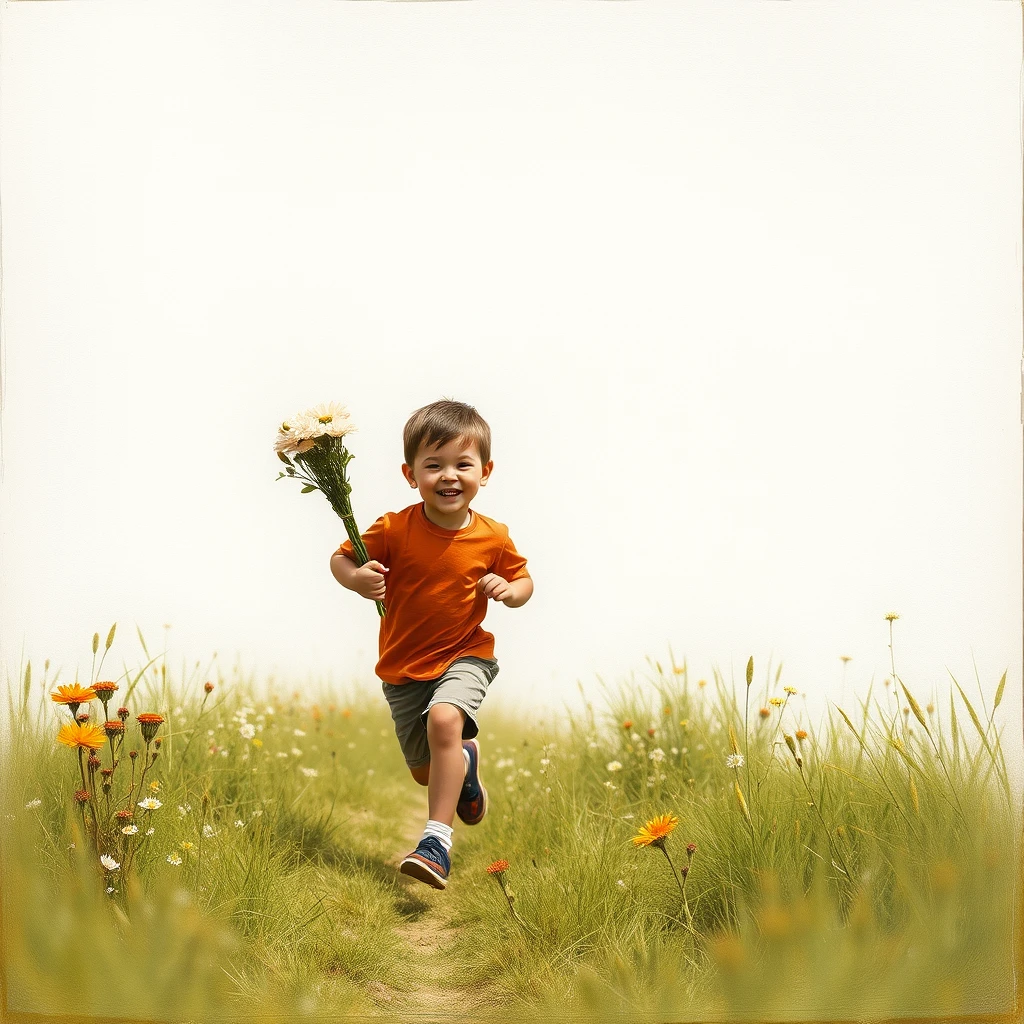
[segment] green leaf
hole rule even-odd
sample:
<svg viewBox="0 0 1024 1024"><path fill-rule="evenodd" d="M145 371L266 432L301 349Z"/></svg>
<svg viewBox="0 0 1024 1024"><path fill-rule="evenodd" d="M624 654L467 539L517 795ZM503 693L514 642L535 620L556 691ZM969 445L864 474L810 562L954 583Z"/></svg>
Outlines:
<svg viewBox="0 0 1024 1024"><path fill-rule="evenodd" d="M842 717L850 729L858 739L858 741L863 748L864 744L864 741L848 716L842 708L836 705L836 709Z"/></svg>
<svg viewBox="0 0 1024 1024"><path fill-rule="evenodd" d="M953 745L954 761L959 763L959 731L952 692L950 692L951 731Z"/></svg>
<svg viewBox="0 0 1024 1024"><path fill-rule="evenodd" d="M289 466L286 472L289 477L294 477L295 473L295 471L293 467Z"/></svg>
<svg viewBox="0 0 1024 1024"><path fill-rule="evenodd" d="M1007 676L1005 670L998 685L994 701L993 712L999 707L1003 694Z"/></svg>
<svg viewBox="0 0 1024 1024"><path fill-rule="evenodd" d="M144 639L141 629L137 623L137 631L140 641L141 645L146 656L150 658L147 646Z"/></svg>
<svg viewBox="0 0 1024 1024"><path fill-rule="evenodd" d="M23 708L27 707L27 703L31 685L31 662L29 661L26 665L24 677L23 704Z"/></svg>
<svg viewBox="0 0 1024 1024"><path fill-rule="evenodd" d="M746 668L746 683L748 687L752 684L753 674L753 657L750 655Z"/></svg>
<svg viewBox="0 0 1024 1024"><path fill-rule="evenodd" d="M314 485L306 485L301 489L300 493L307 493L315 490L318 488Z"/></svg>
<svg viewBox="0 0 1024 1024"><path fill-rule="evenodd" d="M107 636L105 643L105 650L109 650L113 642L115 634L116 628L116 621L111 627Z"/></svg>
<svg viewBox="0 0 1024 1024"><path fill-rule="evenodd" d="M277 454L280 460L287 465L290 466L293 464L286 454L282 452L278 452Z"/></svg>
<svg viewBox="0 0 1024 1024"><path fill-rule="evenodd" d="M127 689L123 699L126 704L136 685L150 666L159 659L160 654L151 658L143 668L138 673ZM129 675L126 667L126 677ZM140 632L140 640L141 638L141 630ZM144 650L145 645L143 641Z"/></svg>
<svg viewBox="0 0 1024 1024"><path fill-rule="evenodd" d="M951 676L966 706L972 720L986 750L993 759L995 756L989 744L979 718L958 682Z"/></svg>

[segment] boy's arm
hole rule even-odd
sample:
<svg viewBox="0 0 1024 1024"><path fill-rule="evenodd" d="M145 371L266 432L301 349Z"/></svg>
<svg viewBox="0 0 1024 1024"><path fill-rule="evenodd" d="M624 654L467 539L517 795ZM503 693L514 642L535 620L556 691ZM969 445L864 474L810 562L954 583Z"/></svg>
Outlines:
<svg viewBox="0 0 1024 1024"><path fill-rule="evenodd" d="M479 580L478 585L485 597L504 603L508 607L519 607L528 601L533 592L533 581L529 576L522 577L510 582L495 573L488 573Z"/></svg>
<svg viewBox="0 0 1024 1024"><path fill-rule="evenodd" d="M339 552L334 552L331 557L330 566L332 574L337 582L348 589L352 589L352 584L358 568L354 561Z"/></svg>
<svg viewBox="0 0 1024 1024"><path fill-rule="evenodd" d="M527 576L511 581L508 585L512 591L512 595L503 599L503 603L508 607L518 607L524 605L531 597L534 589L532 578Z"/></svg>
<svg viewBox="0 0 1024 1024"><path fill-rule="evenodd" d="M331 556L330 565L332 575L343 586L370 600L385 600L385 578L383 574L390 571L378 561L372 559L359 568L355 562L340 552L336 552Z"/></svg>

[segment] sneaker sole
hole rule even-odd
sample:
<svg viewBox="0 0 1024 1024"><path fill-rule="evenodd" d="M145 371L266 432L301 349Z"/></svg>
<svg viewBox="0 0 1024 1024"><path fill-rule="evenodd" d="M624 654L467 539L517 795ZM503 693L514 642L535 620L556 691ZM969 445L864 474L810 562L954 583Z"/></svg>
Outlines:
<svg viewBox="0 0 1024 1024"><path fill-rule="evenodd" d="M447 883L447 879L436 872L427 861L415 854L411 854L402 861L399 869L401 873L414 878L440 890L445 890Z"/></svg>
<svg viewBox="0 0 1024 1024"><path fill-rule="evenodd" d="M486 813L488 800L486 789L483 784L480 772L480 749L479 742L474 738L465 742L474 746L476 758L477 776L478 783L482 796L482 810L478 817L472 820L468 820L459 813L459 817L464 824L471 825L477 824L482 820Z"/></svg>

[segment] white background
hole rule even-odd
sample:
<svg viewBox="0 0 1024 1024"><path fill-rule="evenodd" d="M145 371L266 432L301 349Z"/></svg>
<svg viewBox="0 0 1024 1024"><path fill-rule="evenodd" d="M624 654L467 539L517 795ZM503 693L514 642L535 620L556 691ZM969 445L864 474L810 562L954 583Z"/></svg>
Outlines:
<svg viewBox="0 0 1024 1024"><path fill-rule="evenodd" d="M271 446L279 420L322 399L347 403L360 430L351 439L355 510L361 527L417 498L400 475L402 426L414 408L446 395L474 404L493 426L495 473L474 507L507 524L537 583L528 606L488 612L502 669L493 694L518 707L556 706L647 669L646 659L686 658L693 676L741 675L751 653L762 680L771 656L814 706L863 694L889 672L887 611L896 611L896 669L920 697L947 700L950 672L974 694L975 661L987 701L1006 669L1008 722L1017 721L1021 678L1021 324L1020 7L1014 3L904 4L504 2L436 3L135 2L4 3L0 68L3 336L0 644L4 669L49 657L65 683L89 671L91 634L121 624L108 667L141 663L134 624L175 662L241 666L298 685L373 683L377 620L373 607L335 584L327 560L345 533L322 497L281 481Z"/></svg>

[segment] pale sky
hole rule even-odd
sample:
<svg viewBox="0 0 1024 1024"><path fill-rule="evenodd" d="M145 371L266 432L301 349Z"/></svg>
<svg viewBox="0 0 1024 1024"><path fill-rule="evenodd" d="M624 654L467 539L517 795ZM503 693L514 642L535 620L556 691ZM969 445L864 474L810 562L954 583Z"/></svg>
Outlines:
<svg viewBox="0 0 1024 1024"><path fill-rule="evenodd" d="M333 581L327 561L345 532L323 497L277 481L273 437L280 420L321 400L346 403L360 430L351 438L354 507L360 527L416 498L400 476L402 426L413 409L445 395L474 404L493 427L495 472L474 507L507 525L535 580L535 597L519 610L492 605L484 626L497 635L495 701L520 708L556 706L660 661L686 657L695 677L784 661L783 678L817 700L852 701L889 673L887 612L896 611L896 669L921 699L948 699L949 672L975 694L974 655L987 701L1007 669L1007 722L1019 722L1021 678L1021 7L1012 3L530 3L152 2L5 3L0 10L0 192L3 254L3 389L0 503L0 662L13 674L23 656L88 676L92 633L120 623L108 668L140 664L136 622L157 650L168 632L172 662L235 664L297 684L374 682L376 611Z"/></svg>

